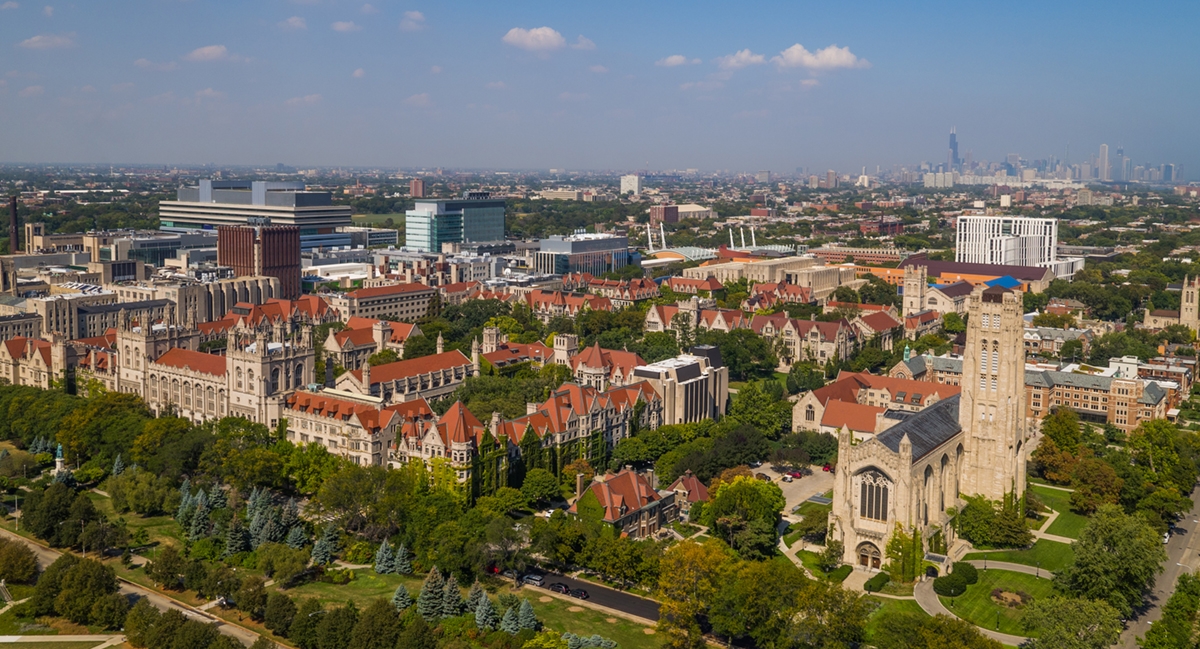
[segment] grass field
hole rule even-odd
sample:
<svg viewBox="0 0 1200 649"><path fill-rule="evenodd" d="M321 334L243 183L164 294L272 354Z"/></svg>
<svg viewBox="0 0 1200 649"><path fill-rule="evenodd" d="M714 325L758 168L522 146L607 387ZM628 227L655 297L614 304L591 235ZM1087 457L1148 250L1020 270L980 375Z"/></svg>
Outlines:
<svg viewBox="0 0 1200 649"><path fill-rule="evenodd" d="M513 593L520 597L529 598L539 619L549 628L558 631L586 635L598 634L616 641L620 647L639 647L658 646L645 631L648 627L621 618L611 617L598 611L555 598L533 588L524 588ZM404 583L415 600L421 588L422 578L392 575L377 575L370 569L355 570L355 579L348 584L310 583L284 591L293 598L316 597L325 603L339 605L352 600L361 608L371 599L381 597L390 600L397 586ZM492 581L489 588L493 597L508 586Z"/></svg>
<svg viewBox="0 0 1200 649"><path fill-rule="evenodd" d="M979 583L969 586L964 594L956 598L940 597L942 603L956 615L978 626L1014 635L1029 636L1030 632L1022 625L1023 607L1012 608L996 603L990 595L995 588L1014 593L1020 592L1031 596L1034 600L1052 595L1054 589L1051 581L1020 573L998 570L979 570Z"/></svg>
<svg viewBox="0 0 1200 649"><path fill-rule="evenodd" d="M801 562L812 574L826 579L835 583L840 583L844 581L852 571L853 567L848 565L844 565L829 573L825 573L821 570L819 556L815 553L804 550L797 552L797 556Z"/></svg>
<svg viewBox="0 0 1200 649"><path fill-rule="evenodd" d="M785 396L787 387L786 383L787 375L786 373L775 372L773 375L774 379L779 382L784 389ZM739 389L748 383L740 380L739 382L730 382L729 387L735 389Z"/></svg>
<svg viewBox="0 0 1200 649"><path fill-rule="evenodd" d="M827 516L832 507L831 505L823 505L816 503L806 501L799 506L794 515L802 518L810 514L824 512ZM793 524L783 538L785 544L789 549L795 543L800 540L800 531L796 530L797 525Z"/></svg>
<svg viewBox="0 0 1200 649"><path fill-rule="evenodd" d="M968 553L963 560L980 560L987 559L1040 567L1049 571L1056 572L1065 568L1073 562L1073 552L1070 546L1062 543L1042 539L1035 542L1031 548L1020 550L1005 550Z"/></svg>
<svg viewBox="0 0 1200 649"><path fill-rule="evenodd" d="M1031 488L1045 505L1058 512L1059 516L1045 531L1050 534L1073 538L1078 538L1079 533L1089 520L1084 516L1072 512L1070 508L1070 493L1060 490L1036 485Z"/></svg>
<svg viewBox="0 0 1200 649"><path fill-rule="evenodd" d="M405 221L405 215L402 213L387 213L383 214L356 214L352 216L352 221L354 225L368 225L378 227L388 227L385 222L390 218L393 222L393 226L402 226Z"/></svg>
<svg viewBox="0 0 1200 649"><path fill-rule="evenodd" d="M183 544L180 527L171 516L142 517L132 512L119 515L115 512L110 498L92 491L86 492L99 512L110 518L123 518L131 535L135 535L139 530L143 530L147 533L148 542L172 545L179 547Z"/></svg>
<svg viewBox="0 0 1200 649"><path fill-rule="evenodd" d="M900 600L868 596L867 599L879 606L871 613L866 626L866 641L869 645L873 640L879 618L888 613L898 612L903 613L911 613L923 616L928 616L920 607L915 600Z"/></svg>

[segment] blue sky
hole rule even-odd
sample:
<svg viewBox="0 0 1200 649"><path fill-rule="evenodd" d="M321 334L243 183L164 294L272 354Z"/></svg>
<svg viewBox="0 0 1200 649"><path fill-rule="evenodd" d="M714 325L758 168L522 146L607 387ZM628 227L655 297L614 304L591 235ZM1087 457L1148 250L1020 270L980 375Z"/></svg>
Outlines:
<svg viewBox="0 0 1200 649"><path fill-rule="evenodd" d="M961 150L992 161L1014 152L1030 159L1069 153L1073 162L1094 154L1101 142L1124 149L1137 162L1182 162L1190 177L1200 176L1200 121L1195 119L1200 71L1200 42L1192 34L1200 16L1200 3L906 2L413 2L314 0L86 2L0 0L0 160L17 161L426 166L515 168L792 170L800 166L843 170L944 160L948 129L957 126Z"/></svg>

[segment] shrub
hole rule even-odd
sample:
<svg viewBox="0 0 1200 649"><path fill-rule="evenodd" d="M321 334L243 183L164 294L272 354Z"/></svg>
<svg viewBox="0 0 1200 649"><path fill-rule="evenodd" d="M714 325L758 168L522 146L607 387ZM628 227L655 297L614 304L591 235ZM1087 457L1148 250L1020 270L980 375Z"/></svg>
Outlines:
<svg viewBox="0 0 1200 649"><path fill-rule="evenodd" d="M956 572L945 576L936 578L933 583L933 590L939 595L949 597L955 597L965 592L967 584L959 574Z"/></svg>
<svg viewBox="0 0 1200 649"><path fill-rule="evenodd" d="M890 575L885 572L879 572L865 583L864 588L867 592L880 592L885 585L890 581Z"/></svg>
<svg viewBox="0 0 1200 649"><path fill-rule="evenodd" d="M342 558L345 562L353 564L372 564L378 547L377 545L366 541L358 541L349 547Z"/></svg>
<svg viewBox="0 0 1200 649"><path fill-rule="evenodd" d="M955 562L952 566L952 574L958 574L966 585L972 585L978 582L978 571L972 564L965 562Z"/></svg>

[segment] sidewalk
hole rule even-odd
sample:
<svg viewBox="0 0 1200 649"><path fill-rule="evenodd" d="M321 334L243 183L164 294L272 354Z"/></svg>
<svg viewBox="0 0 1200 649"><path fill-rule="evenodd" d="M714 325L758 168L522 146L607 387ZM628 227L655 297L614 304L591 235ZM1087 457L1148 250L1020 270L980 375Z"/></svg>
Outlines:
<svg viewBox="0 0 1200 649"><path fill-rule="evenodd" d="M925 612L931 616L944 615L957 618L954 614L945 607L933 589L931 580L919 581L914 589L914 596L917 602ZM1025 642L1029 638L1002 633L977 626L976 628L984 635L1007 645L1018 646Z"/></svg>

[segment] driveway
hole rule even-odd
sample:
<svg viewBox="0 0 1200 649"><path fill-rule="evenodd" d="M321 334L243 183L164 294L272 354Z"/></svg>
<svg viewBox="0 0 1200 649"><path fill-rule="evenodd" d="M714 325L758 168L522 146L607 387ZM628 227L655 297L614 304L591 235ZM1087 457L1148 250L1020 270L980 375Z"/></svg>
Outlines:
<svg viewBox="0 0 1200 649"><path fill-rule="evenodd" d="M526 584L521 588L535 593L546 590L549 585L556 582L565 584L572 589L580 588L586 590L590 597L586 602L612 609L644 620L651 625L659 619L658 602L591 582L579 580L557 573L544 573L544 588Z"/></svg>

